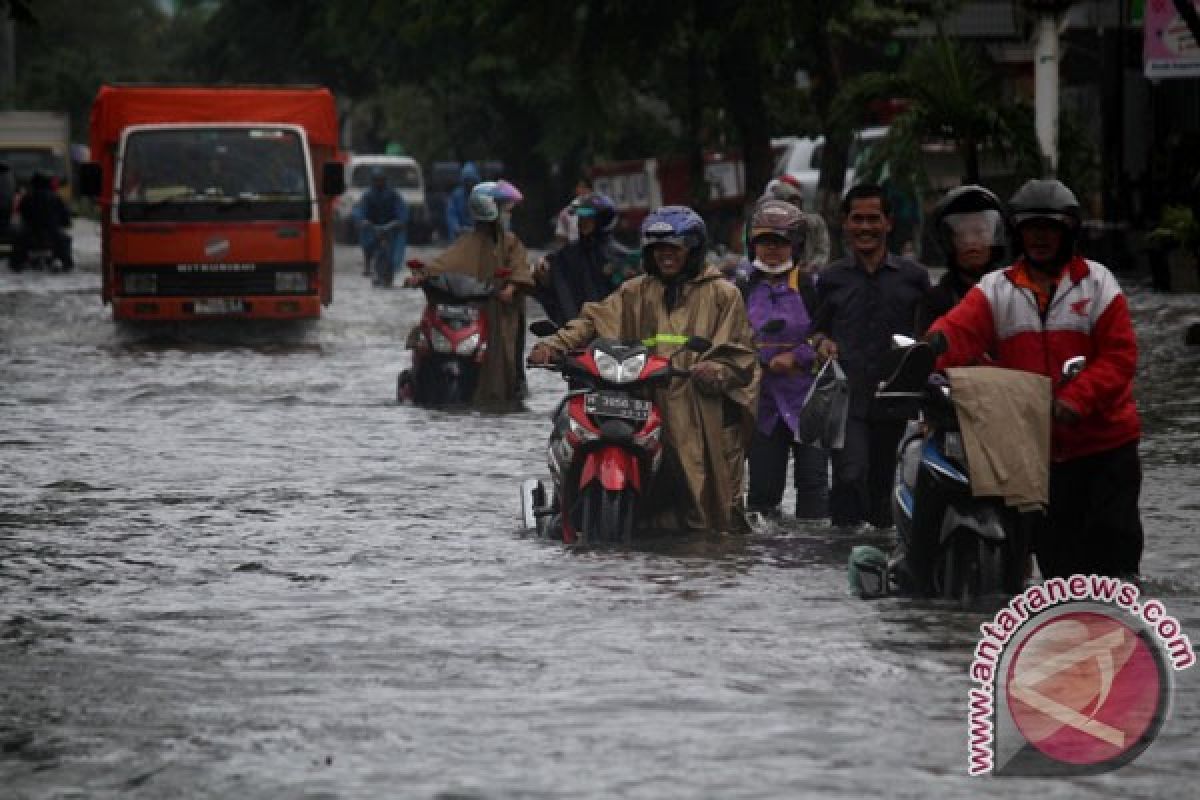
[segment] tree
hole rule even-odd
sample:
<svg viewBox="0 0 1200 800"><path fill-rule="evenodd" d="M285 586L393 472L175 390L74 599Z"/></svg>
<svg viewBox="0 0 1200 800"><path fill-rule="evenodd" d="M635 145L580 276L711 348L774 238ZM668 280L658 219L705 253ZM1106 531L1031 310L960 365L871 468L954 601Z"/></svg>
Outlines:
<svg viewBox="0 0 1200 800"><path fill-rule="evenodd" d="M857 110L869 100L883 98L902 98L908 108L892 121L885 144L872 154L871 167L890 164L892 174L919 186L926 182L921 163L921 145L933 140L952 141L963 162L963 180L967 183L980 183L980 158L983 151L996 153L1016 162L1020 171L1036 174L1041 155L1033 128L1032 114L1027 105L1005 100L994 72L977 51L943 35L919 44L895 74L870 73L851 80L838 104L837 117L853 119Z"/></svg>

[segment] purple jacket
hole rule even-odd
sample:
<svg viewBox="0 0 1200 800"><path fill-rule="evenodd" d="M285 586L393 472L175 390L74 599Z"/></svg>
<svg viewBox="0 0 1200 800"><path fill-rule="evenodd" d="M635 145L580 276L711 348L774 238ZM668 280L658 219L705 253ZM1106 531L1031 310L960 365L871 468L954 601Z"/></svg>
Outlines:
<svg viewBox="0 0 1200 800"><path fill-rule="evenodd" d="M755 344L763 370L758 418L758 431L770 436L781 418L792 431L796 430L797 418L814 377L812 371L814 352L807 342L811 321L801 293L786 282L773 286L763 279L752 282L746 294L746 306L751 325L755 332ZM790 374L776 374L765 368L773 357L788 350L794 354L798 369ZM773 318L786 321L783 329L774 333L765 333L761 329Z"/></svg>

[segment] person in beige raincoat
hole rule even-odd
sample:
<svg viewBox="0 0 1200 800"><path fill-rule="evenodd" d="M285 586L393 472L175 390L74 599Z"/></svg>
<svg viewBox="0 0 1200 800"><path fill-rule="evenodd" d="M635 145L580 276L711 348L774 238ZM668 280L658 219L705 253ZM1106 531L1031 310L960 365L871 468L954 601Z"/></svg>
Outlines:
<svg viewBox="0 0 1200 800"><path fill-rule="evenodd" d="M686 350L673 360L678 367L691 369L691 379L679 379L655 391L654 399L664 415L666 462L648 496L646 524L657 529L739 531L745 528L742 500L745 449L753 433L758 401L760 369L741 293L715 268L704 266L707 231L699 215L684 206L667 206L649 215L641 226L645 274L624 283L604 301L585 304L579 317L536 344L529 362L543 365L597 337L643 342L658 355L671 357L694 335L711 341L711 348L700 355Z"/></svg>
<svg viewBox="0 0 1200 800"><path fill-rule="evenodd" d="M508 228L513 206L523 197L513 184L503 181L478 183L468 197L468 207L476 228L460 237L446 250L407 282L417 286L423 278L445 273L462 273L486 281L495 281L500 288L487 304L489 340L473 402L475 406L483 408L508 408L520 404L523 392L523 364L524 296L534 285L524 245Z"/></svg>

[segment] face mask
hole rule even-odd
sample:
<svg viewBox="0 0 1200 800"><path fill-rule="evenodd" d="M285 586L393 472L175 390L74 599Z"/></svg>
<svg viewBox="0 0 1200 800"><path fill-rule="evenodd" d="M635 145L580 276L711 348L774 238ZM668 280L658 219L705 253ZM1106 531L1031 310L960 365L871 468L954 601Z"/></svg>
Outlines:
<svg viewBox="0 0 1200 800"><path fill-rule="evenodd" d="M794 262L790 258L776 266L768 266L759 259L755 259L751 265L757 270L772 275L778 275L783 274L791 270L794 266Z"/></svg>

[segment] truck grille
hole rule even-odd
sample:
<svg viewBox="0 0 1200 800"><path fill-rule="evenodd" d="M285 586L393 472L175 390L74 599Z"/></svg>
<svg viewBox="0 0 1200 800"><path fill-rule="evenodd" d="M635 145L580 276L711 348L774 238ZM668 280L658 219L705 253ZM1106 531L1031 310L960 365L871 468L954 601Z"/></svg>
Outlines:
<svg viewBox="0 0 1200 800"><path fill-rule="evenodd" d="M121 295L176 296L298 295L315 293L317 264L300 262L259 264L244 263L232 264L207 263L197 264L117 265L116 292ZM280 272L305 273L307 290L277 291L276 274ZM126 275L137 275L136 284L144 288L140 291L127 291Z"/></svg>

